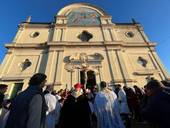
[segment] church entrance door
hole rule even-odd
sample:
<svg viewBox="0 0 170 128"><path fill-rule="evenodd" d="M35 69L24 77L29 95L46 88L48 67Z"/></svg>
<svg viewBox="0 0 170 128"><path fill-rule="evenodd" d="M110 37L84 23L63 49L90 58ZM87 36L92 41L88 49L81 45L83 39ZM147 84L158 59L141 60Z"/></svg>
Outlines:
<svg viewBox="0 0 170 128"><path fill-rule="evenodd" d="M95 72L91 70L90 70L86 72L85 70L81 70L83 71L80 71L80 80L81 84L85 85L86 87L87 88L92 89L96 84L96 79Z"/></svg>

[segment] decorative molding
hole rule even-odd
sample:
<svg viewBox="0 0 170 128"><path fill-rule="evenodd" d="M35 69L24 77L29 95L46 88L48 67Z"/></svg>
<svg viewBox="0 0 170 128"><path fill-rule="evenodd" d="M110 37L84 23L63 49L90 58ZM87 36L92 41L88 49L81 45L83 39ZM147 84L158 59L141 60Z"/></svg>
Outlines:
<svg viewBox="0 0 170 128"><path fill-rule="evenodd" d="M5 81L19 81L30 78L32 74L31 74L27 76L16 75L14 76L2 76L0 79L0 80Z"/></svg>
<svg viewBox="0 0 170 128"><path fill-rule="evenodd" d="M20 24L19 27L24 28L42 28L42 29L46 28L50 28L53 26L51 24L53 23L37 23L39 22L35 23L28 23L24 22Z"/></svg>
<svg viewBox="0 0 170 128"><path fill-rule="evenodd" d="M57 82L53 84L55 85L53 86L62 86L62 82Z"/></svg>
<svg viewBox="0 0 170 128"><path fill-rule="evenodd" d="M155 73L159 73L161 71L155 70L145 70L143 71L136 71L132 73L135 75L154 75Z"/></svg>
<svg viewBox="0 0 170 128"><path fill-rule="evenodd" d="M9 50L5 53L8 54L12 54L12 51Z"/></svg>
<svg viewBox="0 0 170 128"><path fill-rule="evenodd" d="M114 81L112 82L117 83L124 83L124 80L122 79L114 79ZM134 79L125 79L126 82L138 82Z"/></svg>
<svg viewBox="0 0 170 128"><path fill-rule="evenodd" d="M56 23L54 26L55 29L66 29L67 27L67 25L65 24L60 24Z"/></svg>
<svg viewBox="0 0 170 128"><path fill-rule="evenodd" d="M107 20L108 19L112 19L112 16L108 15L103 15L105 16L100 16L101 19L103 20L103 19Z"/></svg>
<svg viewBox="0 0 170 128"><path fill-rule="evenodd" d="M69 60L67 61L72 62L76 61L77 62L78 61L82 63L87 63L91 61L101 62L104 58L100 53L96 53L89 55L88 55L85 53L76 53L76 54L69 56Z"/></svg>
<svg viewBox="0 0 170 128"><path fill-rule="evenodd" d="M5 47L8 48L43 48L48 47L46 43L46 42L37 44L33 43L23 43L23 44L21 43L17 43L5 44Z"/></svg>

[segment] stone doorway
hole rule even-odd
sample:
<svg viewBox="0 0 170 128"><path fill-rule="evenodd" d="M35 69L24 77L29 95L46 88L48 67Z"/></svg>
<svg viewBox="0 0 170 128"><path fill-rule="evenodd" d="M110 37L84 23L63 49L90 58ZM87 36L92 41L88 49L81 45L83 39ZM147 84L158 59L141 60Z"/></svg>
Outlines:
<svg viewBox="0 0 170 128"><path fill-rule="evenodd" d="M94 71L92 70L87 71L83 70L81 71L80 72L80 83L84 85L85 85L86 88L92 89L96 84L96 76Z"/></svg>

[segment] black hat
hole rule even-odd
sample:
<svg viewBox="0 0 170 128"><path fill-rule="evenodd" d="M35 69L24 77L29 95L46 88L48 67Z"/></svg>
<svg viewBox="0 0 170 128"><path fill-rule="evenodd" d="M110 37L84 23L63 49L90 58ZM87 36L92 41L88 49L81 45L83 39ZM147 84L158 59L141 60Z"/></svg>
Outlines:
<svg viewBox="0 0 170 128"><path fill-rule="evenodd" d="M40 85L47 77L45 74L41 73L37 73L35 74L30 78L29 85Z"/></svg>

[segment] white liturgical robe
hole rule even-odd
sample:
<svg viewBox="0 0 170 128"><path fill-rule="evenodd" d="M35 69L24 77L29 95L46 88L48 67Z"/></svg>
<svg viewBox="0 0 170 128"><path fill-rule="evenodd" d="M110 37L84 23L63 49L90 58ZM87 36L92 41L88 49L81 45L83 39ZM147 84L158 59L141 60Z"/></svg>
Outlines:
<svg viewBox="0 0 170 128"><path fill-rule="evenodd" d="M58 114L56 110L56 105L58 101L57 100L55 96L49 93L48 93L46 94L45 95L45 100L48 107L48 109L46 113L46 127L49 128L55 128L56 121L56 117L57 119L58 117L59 112Z"/></svg>
<svg viewBox="0 0 170 128"><path fill-rule="evenodd" d="M125 128L120 116L118 102L116 94L114 92L107 89L102 90L101 92L97 93L96 98L95 96L94 107L95 113L97 117L98 123L98 128Z"/></svg>

